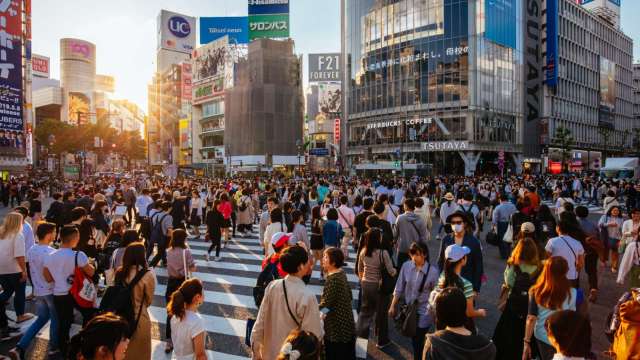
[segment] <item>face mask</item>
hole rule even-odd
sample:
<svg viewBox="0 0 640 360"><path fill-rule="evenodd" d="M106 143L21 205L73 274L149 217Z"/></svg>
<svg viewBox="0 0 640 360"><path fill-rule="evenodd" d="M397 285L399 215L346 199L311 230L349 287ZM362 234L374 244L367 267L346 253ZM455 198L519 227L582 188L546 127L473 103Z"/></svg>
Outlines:
<svg viewBox="0 0 640 360"><path fill-rule="evenodd" d="M463 225L461 224L456 224L452 226L454 227L453 228L454 232L459 233L463 231Z"/></svg>

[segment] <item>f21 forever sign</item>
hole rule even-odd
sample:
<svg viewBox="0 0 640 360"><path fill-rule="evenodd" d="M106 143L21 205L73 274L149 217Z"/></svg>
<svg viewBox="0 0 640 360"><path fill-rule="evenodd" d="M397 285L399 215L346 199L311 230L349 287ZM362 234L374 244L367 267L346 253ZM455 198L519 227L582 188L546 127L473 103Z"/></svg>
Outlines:
<svg viewBox="0 0 640 360"><path fill-rule="evenodd" d="M333 81L338 82L342 80L341 73L341 53L325 53L323 54L309 54L309 74L308 80L311 82L320 82Z"/></svg>

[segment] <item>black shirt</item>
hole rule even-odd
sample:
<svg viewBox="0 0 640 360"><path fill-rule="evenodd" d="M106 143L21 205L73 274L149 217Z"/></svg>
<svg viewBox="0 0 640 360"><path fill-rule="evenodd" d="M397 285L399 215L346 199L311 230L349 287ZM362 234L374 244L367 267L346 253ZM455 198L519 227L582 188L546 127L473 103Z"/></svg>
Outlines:
<svg viewBox="0 0 640 360"><path fill-rule="evenodd" d="M366 220L370 215L374 215L374 213L368 210L364 210L357 215L354 220L354 224L353 225L356 230L356 232L357 238L355 239L357 244L361 243L360 242L360 239L362 236L367 230L366 224Z"/></svg>
<svg viewBox="0 0 640 360"><path fill-rule="evenodd" d="M386 250L391 254L393 249L393 231L391 225L388 221L376 217L374 221L374 227L380 228L383 231L381 247Z"/></svg>

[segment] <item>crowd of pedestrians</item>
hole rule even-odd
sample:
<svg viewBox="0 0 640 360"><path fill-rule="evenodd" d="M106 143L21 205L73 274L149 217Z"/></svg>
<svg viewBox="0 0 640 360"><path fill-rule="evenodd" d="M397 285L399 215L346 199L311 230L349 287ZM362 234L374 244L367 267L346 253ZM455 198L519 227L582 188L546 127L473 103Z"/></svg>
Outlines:
<svg viewBox="0 0 640 360"><path fill-rule="evenodd" d="M383 352L391 345L390 327L411 340L414 359L594 359L588 305L598 300L598 270L616 272L618 283L640 288L640 186L630 182L613 182L587 177L470 178L460 177L393 179L335 178L181 179L143 176L128 179L100 178L84 181L51 184L20 179L0 185L0 201L8 194L11 211L4 217L0 230L0 333L2 341L20 338L9 356L24 360L35 335L50 321L48 355L76 359L151 359L151 318L147 308L153 303L157 268L167 268L165 350L178 359L207 359L212 348L199 308L206 299L202 281L193 276L197 264L188 242L196 240L210 242L204 261L221 261L231 240L257 234L262 251L262 270L253 289L258 315L247 322L247 342L254 359L355 359L358 338L369 339ZM640 341L626 337L640 312L640 298L632 291L620 300L607 327L612 337L612 355L639 348ZM501 294L486 294L485 258L487 246L496 246L505 265ZM478 307L479 297L499 297L499 320L491 337L480 335L477 324L489 311ZM23 334L18 325L33 318L24 304L35 300L35 320ZM598 221L590 221L588 204L602 204L604 213ZM72 337L75 310L82 315L83 328ZM347 268L354 270L359 286L354 294L349 284ZM311 281L323 285L319 301L307 286ZM5 306L13 296L13 320ZM588 279L588 288L580 285L583 269ZM53 201L45 211L42 204L49 194ZM27 283L34 293L27 297ZM434 242L437 253L429 254Z"/></svg>

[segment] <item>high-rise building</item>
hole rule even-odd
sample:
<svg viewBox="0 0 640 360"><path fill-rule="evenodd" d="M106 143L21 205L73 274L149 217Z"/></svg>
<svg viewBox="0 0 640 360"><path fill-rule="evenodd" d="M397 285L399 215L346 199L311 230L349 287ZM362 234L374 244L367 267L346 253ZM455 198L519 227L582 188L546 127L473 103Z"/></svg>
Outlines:
<svg viewBox="0 0 640 360"><path fill-rule="evenodd" d="M597 170L604 165L605 156L622 155L628 150L632 140L631 131L640 125L634 117L634 95L632 85L633 63L633 40L619 29L616 22L596 11L589 11L590 7L582 6L571 0L546 0L546 30L542 48L547 61L543 111L541 118L541 141L547 171L560 172L563 168L562 159L566 160L564 170L576 171ZM556 136L559 128L568 129L575 143L571 145L571 152L563 154L561 143ZM615 6L611 0L604 1Z"/></svg>
<svg viewBox="0 0 640 360"><path fill-rule="evenodd" d="M636 127L640 129L640 63L633 63L633 76L632 80L633 82L633 93L634 97L633 112L633 116L636 122Z"/></svg>
<svg viewBox="0 0 640 360"><path fill-rule="evenodd" d="M224 99L224 114L225 122L224 139L226 164L233 169L242 171L261 170L286 166L292 167L304 163L303 142L303 99L301 69L301 58L294 54L294 43L291 39L282 41L266 39L257 39L248 45L248 57L239 61L236 65L236 76L233 87L227 90Z"/></svg>

